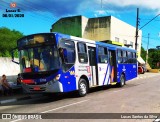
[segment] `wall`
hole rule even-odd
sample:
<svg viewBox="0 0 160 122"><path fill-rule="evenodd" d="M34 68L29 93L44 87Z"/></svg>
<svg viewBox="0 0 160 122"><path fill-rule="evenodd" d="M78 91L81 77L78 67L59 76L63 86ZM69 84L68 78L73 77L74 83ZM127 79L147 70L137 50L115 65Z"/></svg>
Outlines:
<svg viewBox="0 0 160 122"><path fill-rule="evenodd" d="M83 38L99 41L101 41L110 39L110 17L102 17L98 18L91 18L89 19L84 32L83 37Z"/></svg>
<svg viewBox="0 0 160 122"><path fill-rule="evenodd" d="M136 28L116 18L112 16L111 19L111 40L115 41L115 37L118 37L119 38L119 42L123 43L124 40L127 40L127 44L130 44L130 41L134 42L133 43L133 47L135 50L135 36ZM139 44L138 51L140 51L141 47L141 41L142 31L139 31L138 46Z"/></svg>
<svg viewBox="0 0 160 122"><path fill-rule="evenodd" d="M17 75L20 71L20 66L19 65L12 62L11 59L12 58L6 58L0 57L0 78L4 73L6 75L8 80L11 81L15 81L15 80L17 77Z"/></svg>
<svg viewBox="0 0 160 122"><path fill-rule="evenodd" d="M77 16L73 17L70 17L62 18L52 25L51 33L52 32L59 32L65 34L71 35L73 36L82 37L81 26L81 17L83 16Z"/></svg>
<svg viewBox="0 0 160 122"><path fill-rule="evenodd" d="M81 20L82 30L81 28L82 32L82 36L83 38L87 35L86 30L88 26L88 21L89 19L83 16L82 17L82 22Z"/></svg>

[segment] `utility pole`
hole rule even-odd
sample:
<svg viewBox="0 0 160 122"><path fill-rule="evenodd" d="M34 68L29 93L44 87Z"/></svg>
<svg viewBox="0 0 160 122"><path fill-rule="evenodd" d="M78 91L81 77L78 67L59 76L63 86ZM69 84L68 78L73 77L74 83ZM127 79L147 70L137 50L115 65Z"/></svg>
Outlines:
<svg viewBox="0 0 160 122"><path fill-rule="evenodd" d="M137 50L137 45L138 37L138 33L139 29L138 31L139 21L139 8L137 8L137 12L136 25L136 33L135 38L136 36L135 43L135 50Z"/></svg>
<svg viewBox="0 0 160 122"><path fill-rule="evenodd" d="M147 46L146 59L146 65L148 62L148 52L149 42L150 34L148 32L148 41Z"/></svg>
<svg viewBox="0 0 160 122"><path fill-rule="evenodd" d="M138 36L138 31L145 27L147 25L159 16L160 16L160 14L157 14L155 17L148 21L148 22L138 29L139 23L139 8L137 8L137 12L136 25L136 34L135 38L136 36L135 43L135 50L137 50L137 46Z"/></svg>
<svg viewBox="0 0 160 122"><path fill-rule="evenodd" d="M101 9L102 7L102 0L101 1Z"/></svg>

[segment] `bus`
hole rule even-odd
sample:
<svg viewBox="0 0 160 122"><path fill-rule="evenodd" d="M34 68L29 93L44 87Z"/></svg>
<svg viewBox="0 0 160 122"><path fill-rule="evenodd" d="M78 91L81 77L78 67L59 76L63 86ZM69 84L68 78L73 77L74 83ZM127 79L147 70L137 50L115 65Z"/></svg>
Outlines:
<svg viewBox="0 0 160 122"><path fill-rule="evenodd" d="M126 81L130 80L137 77L137 67L136 50L125 47L118 46L97 41L90 40L54 32L55 33L42 33L26 36L22 38L17 41L17 46L12 52L12 61L20 65L20 73L22 85L23 90L28 93L57 93L66 92L77 91L79 96L85 96L90 88L99 86L110 85L117 85L121 87L125 85ZM19 62L14 61L14 54L18 49Z"/></svg>

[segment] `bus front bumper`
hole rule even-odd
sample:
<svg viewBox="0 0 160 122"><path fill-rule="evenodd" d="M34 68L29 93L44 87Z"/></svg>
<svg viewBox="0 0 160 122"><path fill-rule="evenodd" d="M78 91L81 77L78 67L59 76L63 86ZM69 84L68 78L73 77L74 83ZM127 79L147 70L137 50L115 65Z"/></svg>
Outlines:
<svg viewBox="0 0 160 122"><path fill-rule="evenodd" d="M30 85L22 83L22 87L24 91L24 92L29 93L54 93L63 92L63 88L61 82L57 81L52 82L54 81L50 81L44 84L38 85Z"/></svg>

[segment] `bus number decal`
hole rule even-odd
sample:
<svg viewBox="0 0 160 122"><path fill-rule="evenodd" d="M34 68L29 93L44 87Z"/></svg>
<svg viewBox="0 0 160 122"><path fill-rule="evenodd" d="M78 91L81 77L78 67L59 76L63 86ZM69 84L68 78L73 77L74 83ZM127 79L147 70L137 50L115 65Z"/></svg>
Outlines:
<svg viewBox="0 0 160 122"><path fill-rule="evenodd" d="M74 75L76 73L73 71L69 71L70 75Z"/></svg>
<svg viewBox="0 0 160 122"><path fill-rule="evenodd" d="M40 82L46 82L46 79L40 79Z"/></svg>

